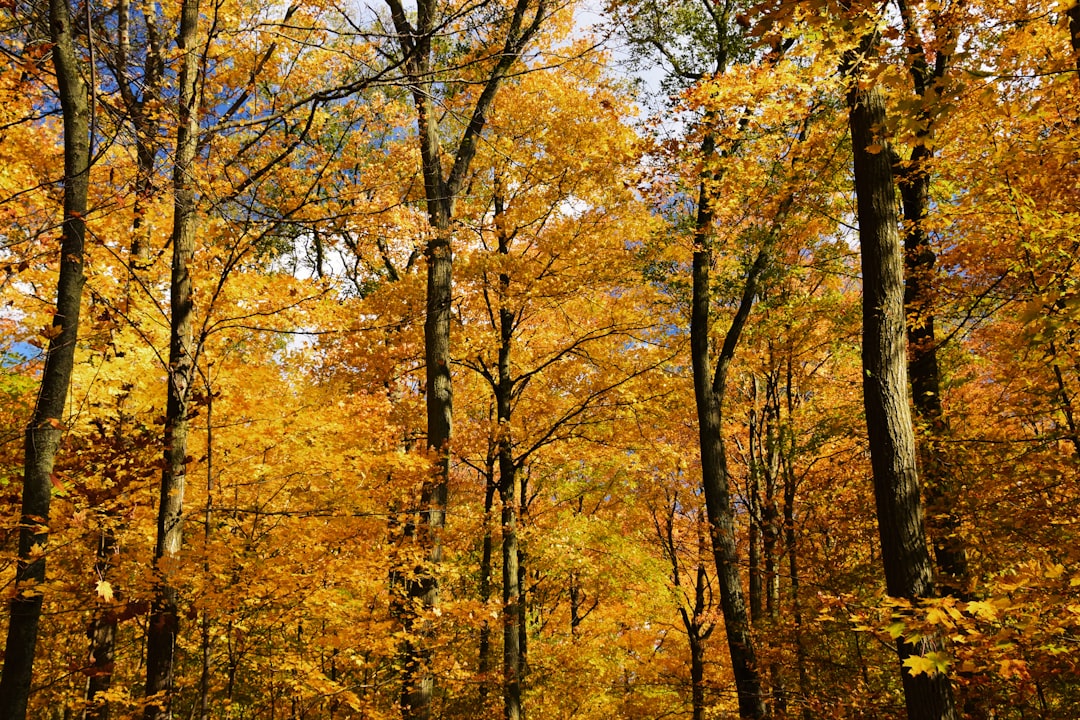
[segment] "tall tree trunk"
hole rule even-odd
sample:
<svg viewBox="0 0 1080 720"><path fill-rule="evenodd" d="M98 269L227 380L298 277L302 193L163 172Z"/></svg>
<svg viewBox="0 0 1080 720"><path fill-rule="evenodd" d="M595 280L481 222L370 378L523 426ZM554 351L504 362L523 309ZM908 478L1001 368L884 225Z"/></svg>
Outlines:
<svg viewBox="0 0 1080 720"><path fill-rule="evenodd" d="M521 610L521 601L517 531L516 485L512 482L499 486L502 503L503 647L503 681L504 717L508 720L520 720L523 716L521 684L520 680L521 652L519 627ZM511 481L515 473L511 470Z"/></svg>
<svg viewBox="0 0 1080 720"><path fill-rule="evenodd" d="M523 716L521 683L519 673L522 664L519 628L521 609L521 577L519 571L517 480L518 465L513 455L512 406L514 382L511 372L511 357L516 317L507 302L511 277L505 268L498 275L499 321L499 343L495 389L498 426L499 493L502 505L502 582L503 618L503 682L504 716L507 720L520 720ZM493 200L498 238L498 254L505 259L509 256L509 238L502 224L504 213L503 199L498 192Z"/></svg>
<svg viewBox="0 0 1080 720"><path fill-rule="evenodd" d="M518 679L523 695L526 688L525 682L528 665L527 661L528 643L527 607L526 603L527 593L527 563L529 555L524 544L519 540L517 546L518 568L518 588L519 594L518 609L518 627L519 649ZM528 503L528 474L522 471L523 467L519 466L520 492L518 504L519 512L518 523L523 527L527 521ZM524 718L524 706L521 712Z"/></svg>
<svg viewBox="0 0 1080 720"><path fill-rule="evenodd" d="M811 720L812 714L809 702L810 692L807 651L805 645L801 600L797 537L795 521L795 503L798 485L794 465L797 449L797 443L793 425L796 402L793 367L793 350L789 344L785 360L785 405L787 413L787 423L780 426L779 436L781 472L783 477L783 520L785 549L788 557L789 595L791 599L797 669L803 720ZM789 324L785 329L789 338L791 328Z"/></svg>
<svg viewBox="0 0 1080 720"><path fill-rule="evenodd" d="M698 533L697 559L694 577L694 605L692 618L682 607L680 611L688 637L691 653L691 690L693 720L705 720L707 707L705 697L704 664L705 643L711 635L715 627L713 623L705 623L705 613L708 605L712 604L708 578L704 563L708 544L703 523L698 522ZM678 573L677 564L673 558L673 565L677 577ZM674 558L675 547L672 541L671 550ZM710 597L706 598L707 590Z"/></svg>
<svg viewBox="0 0 1080 720"><path fill-rule="evenodd" d="M186 480L189 402L196 361L196 349L193 345L192 290L189 268L194 252L197 218L193 172L198 140L198 65L197 38L200 0L183 0L177 43L182 56L179 82L177 146L173 172L174 216L172 239L173 249L170 288L171 317L167 401L164 435L164 464L160 486L155 553L156 585L147 629L146 694L148 701L144 714L145 720L168 720L171 716L171 695L174 683L174 654L179 622L176 589L173 585L174 564L181 548L184 492Z"/></svg>
<svg viewBox="0 0 1080 720"><path fill-rule="evenodd" d="M439 588L436 570L442 559L441 535L445 524L450 464L449 445L452 433L452 400L450 336L452 291L452 226L456 200L465 184L487 117L499 88L546 16L548 0L517 0L509 17L504 43L476 101L464 131L455 149L449 175L444 174L440 128L434 102L433 35L442 28L442 18L436 17L441 6L434 0L417 0L415 25L400 0L387 0L416 112L427 211L433 234L424 251L427 262L426 310L424 328L425 346L427 445L435 460L431 475L421 490L419 517L416 533L425 558L406 590L411 604L427 609L437 607ZM435 681L430 668L432 627L409 612L402 619L409 640L403 645L401 710L404 720L429 720ZM531 19L525 17L532 3L535 9Z"/></svg>
<svg viewBox="0 0 1080 720"><path fill-rule="evenodd" d="M761 509L761 477L762 465L760 436L761 432L758 404L759 381L756 375L752 375L751 382L752 397L748 431L749 479L747 494L749 525L748 539L749 607L751 625L758 627L763 616L763 602L761 535L762 522Z"/></svg>
<svg viewBox="0 0 1080 720"><path fill-rule="evenodd" d="M707 708L705 698L704 672L705 668L704 655L704 641L696 634L688 635L691 654L691 668L692 716L693 720L705 720Z"/></svg>
<svg viewBox="0 0 1080 720"><path fill-rule="evenodd" d="M118 627L118 619L115 610L107 605L103 605L96 610L88 632L90 639L90 652L86 693L87 706L84 715L84 720L107 720L109 716L109 705L104 702L95 702L95 696L108 690L111 684L115 654L115 646ZM95 576L104 579L118 550L118 545L114 531L111 525L112 517L107 517L100 533L95 562Z"/></svg>
<svg viewBox="0 0 1080 720"><path fill-rule="evenodd" d="M898 174L906 230L904 238L905 282L904 297L908 347L908 371L916 419L925 427L925 433L918 445L920 471L928 505L927 523L939 571L940 591L968 599L970 580L966 548L960 533L960 518L957 513L958 491L947 468L940 442L946 429L943 418L935 323L933 275L936 258L924 223L928 215L934 114L931 104L937 101L937 84L944 76L951 56L939 47L934 67L928 63L923 42L906 0L898 1L904 29L913 88L924 104L919 113L920 127L908 161Z"/></svg>
<svg viewBox="0 0 1080 720"><path fill-rule="evenodd" d="M766 716L761 679L740 576L736 544L734 512L731 503L728 471L722 435L722 413L728 369L757 291L757 282L766 265L767 255L762 251L749 271L740 305L725 337L715 371L710 367L709 340L711 293L710 285L712 259L711 240L713 216L706 185L703 181L700 192L693 259L693 282L691 316L691 351L698 421L703 484L729 650L742 718L762 718ZM707 158L713 154L713 142L707 138L702 155Z"/></svg>
<svg viewBox="0 0 1080 720"><path fill-rule="evenodd" d="M49 19L53 60L63 117L64 147L64 207L56 306L41 384L32 416L25 432L24 470L15 593L11 602L3 670L0 676L0 720L23 720L26 715L43 600L42 593L45 579L53 468L62 437L64 409L74 363L84 277L83 260L91 153L90 102L88 85L82 80L81 62L73 37L72 19L67 0L49 0Z"/></svg>
<svg viewBox="0 0 1080 720"><path fill-rule="evenodd" d="M854 52L845 56L844 71L850 83L847 99L852 140L863 280L863 388L881 546L888 594L912 600L932 596L932 569L925 535L916 469L915 443L908 398L903 262L895 190L887 141L880 133L886 127L885 102L879 89L860 85ZM901 672L909 720L951 720L955 715L949 679L943 674L913 676L902 666ZM897 649L901 660L936 648L932 638L914 646L900 639ZM863 41L863 53L872 48L872 42Z"/></svg>
<svg viewBox="0 0 1080 720"><path fill-rule="evenodd" d="M765 595L765 611L771 628L775 631L779 624L780 616L779 595L780 591L779 554L778 550L780 537L779 514L776 498L781 459L781 450L778 435L778 427L780 416L777 371L773 368L767 377L765 404L763 414L765 437L762 471L764 478L764 495L761 509L764 565ZM771 695L776 713L783 715L787 708L787 692L781 667L775 660L769 663L769 675L771 686ZM772 360L772 348L770 342L770 360Z"/></svg>
<svg viewBox="0 0 1080 720"><path fill-rule="evenodd" d="M491 599L492 586L491 579L491 571L493 548L493 540L491 527L494 498L498 488L494 467L496 455L489 446L488 456L485 469L484 524L480 570L480 598L482 605L486 608ZM490 679L491 665L491 628L485 611L479 632L478 671L479 679L478 698L478 710L483 714L485 710Z"/></svg>

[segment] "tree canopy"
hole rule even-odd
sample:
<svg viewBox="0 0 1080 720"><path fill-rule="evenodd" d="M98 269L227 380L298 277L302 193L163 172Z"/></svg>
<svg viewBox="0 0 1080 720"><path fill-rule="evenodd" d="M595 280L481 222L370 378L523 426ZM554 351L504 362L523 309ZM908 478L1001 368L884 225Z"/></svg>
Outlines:
<svg viewBox="0 0 1080 720"><path fill-rule="evenodd" d="M1080 6L1070 2L615 0L606 6L557 0L387 1L383 4L9 0L0 4L0 623L4 638L0 719L545 718L986 718L1072 720L1080 711L1080 270Z"/></svg>

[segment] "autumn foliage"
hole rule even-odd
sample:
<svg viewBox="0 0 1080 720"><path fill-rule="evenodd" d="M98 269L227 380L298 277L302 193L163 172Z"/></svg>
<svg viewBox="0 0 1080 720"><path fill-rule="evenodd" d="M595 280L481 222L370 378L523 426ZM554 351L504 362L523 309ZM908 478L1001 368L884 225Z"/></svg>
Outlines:
<svg viewBox="0 0 1080 720"><path fill-rule="evenodd" d="M607 7L549 0L340 4L87 2L0 2L0 612L5 633L27 599L42 601L26 718L333 718L914 718L912 682L935 681L956 707L934 717L1069 720L1080 716L1080 12L1069 2L618 0ZM887 593L879 522L884 511L868 436L863 337L866 218L857 195L856 157L886 169L893 235L905 244L902 326L919 491L908 497L931 569L926 593ZM46 356L58 353L60 243L85 222L81 310L62 416L36 423ZM65 214L66 104L49 20L69 16L74 61L87 93L87 211ZM24 432L59 436L46 519L24 513ZM165 634L170 668L159 690L147 673L147 639ZM162 552L162 500L181 502L177 552ZM856 148L850 122L873 95L883 114ZM703 475L702 448L718 438L724 493ZM716 431L702 438L700 369L706 367ZM448 361L432 354L435 313L448 323ZM427 273L436 263L451 285L441 306ZM191 48L181 32L183 9L197 20ZM177 336L179 307L189 308L190 340ZM45 559L45 580L27 580L26 566ZM190 285L190 302L177 304L178 276Z"/></svg>

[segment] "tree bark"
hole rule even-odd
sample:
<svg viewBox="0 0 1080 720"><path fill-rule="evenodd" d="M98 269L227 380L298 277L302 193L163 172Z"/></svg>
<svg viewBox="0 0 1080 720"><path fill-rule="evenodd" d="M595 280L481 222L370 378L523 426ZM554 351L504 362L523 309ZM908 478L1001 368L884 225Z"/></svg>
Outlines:
<svg viewBox="0 0 1080 720"><path fill-rule="evenodd" d="M184 492L186 479L189 402L195 367L196 349L193 345L192 290L189 266L193 257L197 224L196 191L193 175L198 139L198 54L196 45L199 14L199 0L183 0L177 43L182 56L179 83L177 146L173 174L174 205L173 244L170 290L171 317L167 401L164 435L164 464L160 486L155 553L155 591L147 628L146 691L147 701L144 720L170 720L174 677L175 643L179 624L176 589L172 581L173 565L181 548Z"/></svg>
<svg viewBox="0 0 1080 720"><path fill-rule="evenodd" d="M491 578L491 569L493 549L493 540L491 528L493 503L498 487L495 477L495 455L489 446L485 475L484 520L484 530L480 569L480 598L482 605L486 608L491 598L492 587ZM482 714L486 706L491 668L491 630L486 613L481 620L479 637L478 664L479 685L478 692L479 697L478 708Z"/></svg>
<svg viewBox="0 0 1080 720"><path fill-rule="evenodd" d="M98 607L88 633L90 640L90 658L86 693L87 707L84 714L84 720L109 720L109 707L107 703L94 701L97 695L108 690L111 684L115 653L115 647L118 624L116 612L111 607ZM112 526L107 526L102 529L99 539L95 567L95 576L105 578L114 556L118 551L118 544ZM107 518L107 523L113 518Z"/></svg>
<svg viewBox="0 0 1080 720"><path fill-rule="evenodd" d="M734 513L731 503L728 469L722 436L722 412L728 369L757 292L757 282L766 264L766 253L761 252L748 273L741 303L726 335L715 370L710 367L709 345L712 253L710 239L713 219L706 184L702 183L696 224L691 315L691 348L704 492L729 650L738 697L740 717L758 719L766 716L761 679L739 572ZM706 139L703 156L710 157L713 151L711 139Z"/></svg>
<svg viewBox="0 0 1080 720"><path fill-rule="evenodd" d="M928 505L928 528L938 566L940 590L968 600L970 580L966 548L960 533L960 518L956 511L958 494L947 468L940 441L946 429L943 417L935 324L933 276L936 259L925 224L929 209L930 165L932 158L933 114L931 106L948 65L949 55L939 48L933 68L928 62L925 48L906 0L898 0L909 56L909 68L914 90L924 104L919 113L920 127L907 164L897 174L905 221L904 249L905 273L904 303L907 322L908 368L915 416L925 428L925 436L917 443L919 464Z"/></svg>
<svg viewBox="0 0 1080 720"><path fill-rule="evenodd" d="M83 261L91 152L89 88L82 79L81 62L73 38L72 18L67 0L49 0L49 20L53 59L63 117L64 147L64 206L56 305L39 393L25 435L24 473L16 577L16 592L11 602L3 670L0 676L0 720L23 720L26 716L43 601L41 585L46 578L46 555L54 462L62 439L64 410L74 362L84 278Z"/></svg>
<svg viewBox="0 0 1080 720"><path fill-rule="evenodd" d="M386 0L406 67L407 79L416 112L427 210L433 235L424 249L427 262L426 312L424 325L426 388L427 445L435 460L431 475L421 490L419 518L415 532L425 556L406 589L410 604L430 610L438 605L439 582L435 571L442 559L441 535L445 524L448 490L453 409L452 398L450 336L452 292L452 226L456 200L463 187L498 89L546 16L546 0L517 0L508 21L506 39L476 101L471 116L455 150L449 174L444 174L440 128L434 104L433 38L441 21L436 16L440 6L433 0L418 0L414 27L400 0ZM402 620L409 639L403 645L401 710L404 720L429 720L435 683L430 667L432 627L411 613L405 613ZM526 13L535 1L535 10L530 22L526 22Z"/></svg>
<svg viewBox="0 0 1080 720"><path fill-rule="evenodd" d="M521 683L519 673L522 665L519 627L521 611L521 577L519 571L517 484L517 463L513 455L512 412L512 401L514 382L511 372L511 357L515 325L515 314L509 306L508 297L511 279L508 271L504 269L499 273L498 284L499 343L495 389L498 429L499 492L502 505L502 532L503 668L504 717L508 720L520 720L523 716ZM498 227L498 254L504 258L509 257L509 239L505 228ZM494 201L496 225L500 225L504 216L503 198L497 194Z"/></svg>
<svg viewBox="0 0 1080 720"><path fill-rule="evenodd" d="M886 125L884 97L876 87L860 87L854 52L845 56L844 71L851 85L847 97L852 142L863 282L863 388L881 547L888 594L913 600L932 596L932 569L925 535L916 469L915 446L908 396L903 264L895 190L887 140L879 134ZM950 720L955 717L950 683L944 674L912 676L903 666L901 672L909 720ZM935 649L933 640L924 641L917 647L901 640L897 647L900 660ZM873 44L864 41L864 52Z"/></svg>

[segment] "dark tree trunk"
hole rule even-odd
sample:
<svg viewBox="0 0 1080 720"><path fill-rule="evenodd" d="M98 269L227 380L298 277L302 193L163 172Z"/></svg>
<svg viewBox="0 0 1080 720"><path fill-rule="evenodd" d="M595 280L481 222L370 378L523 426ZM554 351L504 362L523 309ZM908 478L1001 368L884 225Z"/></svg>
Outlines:
<svg viewBox="0 0 1080 720"><path fill-rule="evenodd" d="M710 363L709 342L712 255L710 239L713 219L706 186L703 182L700 194L693 261L693 287L691 317L691 350L699 431L703 484L729 650L742 718L762 718L766 715L760 673L740 576L736 545L734 512L731 503L729 477L722 436L722 412L728 369L757 291L757 282L766 265L767 255L761 252L748 273L740 305L727 333L714 371ZM703 155L709 158L713 152L712 142L706 140Z"/></svg>
<svg viewBox="0 0 1080 720"><path fill-rule="evenodd" d="M704 643L697 635L688 635L691 653L691 668L692 714L693 720L705 720L707 707L705 700L704 669L705 664L704 657Z"/></svg>
<svg viewBox="0 0 1080 720"><path fill-rule="evenodd" d="M767 378L765 404L763 414L765 440L763 457L764 495L761 511L763 544L765 591L765 610L768 621L774 630L778 625L780 618L779 596L780 592L779 554L780 526L776 495L781 461L781 450L778 435L778 427L780 415L776 370L771 370ZM776 713L783 715L787 708L787 691L782 670L778 662L772 661L769 666L771 693ZM770 359L772 359L772 348L770 342Z"/></svg>
<svg viewBox="0 0 1080 720"><path fill-rule="evenodd" d="M519 541L517 545L518 551L518 573L519 605L518 620L519 654L518 677L523 695L525 691L525 682L528 665L527 660L528 637L527 630L527 608L526 601L527 597L526 572L528 557L525 546ZM520 479L519 512L519 524L523 525L527 522L528 500L528 477L526 472L517 472ZM524 717L524 705L521 713ZM523 459L519 458L519 464Z"/></svg>
<svg viewBox="0 0 1080 720"><path fill-rule="evenodd" d="M1068 26L1071 46L1074 54L1077 73L1078 78L1080 78L1080 2L1076 2L1067 10L1068 20Z"/></svg>
<svg viewBox="0 0 1080 720"><path fill-rule="evenodd" d="M104 607L97 610L88 632L90 639L90 652L86 698L88 703L83 720L108 720L109 708L107 703L93 701L97 695L108 690L111 684L115 654L115 646L118 627L117 615L112 608ZM105 578L114 556L119 551L115 535L111 527L103 527L99 538L95 568L95 576Z"/></svg>
<svg viewBox="0 0 1080 720"><path fill-rule="evenodd" d="M197 218L193 172L198 140L198 52L197 43L199 0L183 0L177 43L182 56L179 82L177 146L173 173L174 215L172 238L173 250L170 287L170 341L166 414L164 434L164 464L160 486L155 555L156 586L147 628L146 693L148 701L144 715L145 720L168 720L171 716L171 695L174 683L175 642L179 624L176 589L173 584L173 566L181 548L184 492L186 480L189 401L196 360L196 349L193 345L192 288L189 268L194 252Z"/></svg>
<svg viewBox="0 0 1080 720"><path fill-rule="evenodd" d="M517 479L518 466L513 455L512 408L514 382L511 372L511 358L516 316L508 304L510 274L504 270L498 276L499 318L499 344L495 390L498 426L499 491L502 507L502 589L503 611L503 682L504 716L507 720L520 720L523 716L520 670L522 665L519 627L521 610L521 577L519 570ZM498 229L498 254L504 258L509 255L509 239L503 227ZM494 201L496 223L501 224L504 215L503 198L497 194Z"/></svg>
<svg viewBox="0 0 1080 720"><path fill-rule="evenodd" d="M491 599L492 588L491 577L491 569L493 549L493 542L491 526L494 497L498 488L495 478L495 453L489 450L485 471L484 523L480 571L480 599L485 609ZM479 697L478 708L483 714L486 706L491 670L491 629L485 612L479 632L478 670L479 680L478 697Z"/></svg>
<svg viewBox="0 0 1080 720"><path fill-rule="evenodd" d="M884 97L876 87L859 87L854 52L845 58L845 72L852 84L847 97L853 150L863 278L863 388L881 546L888 594L912 600L932 596L932 568L924 531L916 469L915 446L908 395L903 263L895 189L887 140L879 134L886 125ZM901 671L909 720L950 720L955 717L950 684L945 674L912 676L904 667ZM915 647L901 639L897 647L900 660L935 649L932 639Z"/></svg>
<svg viewBox="0 0 1080 720"><path fill-rule="evenodd" d="M503 620L503 679L504 717L508 720L520 720L523 715L521 685L520 681L521 653L519 627L520 623L521 603L517 530L516 494L514 485L510 483L508 492L505 485L500 488L502 504Z"/></svg>
<svg viewBox="0 0 1080 720"><path fill-rule="evenodd" d="M897 172L906 228L904 239L905 280L904 297L907 330L909 379L916 418L924 429L924 435L917 444L920 472L928 506L927 523L939 571L939 591L968 600L970 580L965 543L960 535L960 518L957 513L958 493L946 464L940 442L946 429L943 418L935 323L933 278L936 259L925 224L930 204L929 197L934 113L931 104L936 101L937 84L944 76L950 57L940 48L933 68L928 64L923 43L906 0L899 0L899 7L904 27L913 88L924 104L919 113L920 127L908 163Z"/></svg>
<svg viewBox="0 0 1080 720"><path fill-rule="evenodd" d="M454 151L450 175L444 175L440 130L434 103L432 72L434 34L441 29L442 18L435 17L441 7L433 0L418 0L414 18L410 18L400 0L387 0L416 112L427 210L433 234L424 252L427 260L427 288L424 330L426 383L427 445L435 460L431 476L422 489L416 533L425 557L406 590L409 600L426 609L437 607L439 587L435 569L442 561L441 535L445 524L449 476L449 444L452 432L452 401L450 337L452 292L452 225L456 200L464 185L489 113L501 84L546 16L546 0L517 0L508 24L504 44L481 90L460 141ZM412 637L402 648L402 691L400 705L404 720L429 720L435 682L430 666L432 629L409 613L403 614L406 633ZM527 22L526 13L535 2L533 18Z"/></svg>
<svg viewBox="0 0 1080 720"><path fill-rule="evenodd" d="M88 88L82 79L78 49L74 45L71 11L66 0L49 0L49 20L53 59L63 117L64 145L64 216L60 241L60 266L56 305L39 393L25 435L24 473L16 577L16 593L11 602L3 670L0 676L0 720L23 720L26 716L43 599L41 585L45 579L53 468L62 437L64 409L74 361L84 280L83 259L91 155Z"/></svg>

